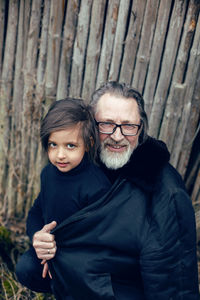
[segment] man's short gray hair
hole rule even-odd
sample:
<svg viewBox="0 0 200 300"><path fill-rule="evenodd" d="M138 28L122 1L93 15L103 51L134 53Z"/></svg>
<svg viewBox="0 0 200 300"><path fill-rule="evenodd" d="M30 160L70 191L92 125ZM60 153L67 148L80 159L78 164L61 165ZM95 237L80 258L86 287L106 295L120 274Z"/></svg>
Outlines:
<svg viewBox="0 0 200 300"><path fill-rule="evenodd" d="M147 115L144 109L144 100L141 94L135 89L131 87L127 84L114 81L109 81L101 86L100 88L95 91L92 95L91 103L90 103L94 110L94 112L96 111L96 107L99 100L104 94L108 94L116 96L120 96L124 98L133 98L137 103L141 120L142 126L142 130L139 137L139 142L140 144L144 142L146 140L147 136L148 124L148 120Z"/></svg>

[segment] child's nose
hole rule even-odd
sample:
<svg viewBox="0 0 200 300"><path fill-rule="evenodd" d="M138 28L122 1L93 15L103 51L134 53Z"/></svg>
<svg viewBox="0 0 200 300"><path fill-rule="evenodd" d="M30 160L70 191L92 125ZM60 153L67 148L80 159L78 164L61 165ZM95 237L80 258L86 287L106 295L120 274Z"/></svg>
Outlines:
<svg viewBox="0 0 200 300"><path fill-rule="evenodd" d="M66 153L65 148L64 150L61 146L58 150L57 154L58 158L60 158L61 159L66 157Z"/></svg>

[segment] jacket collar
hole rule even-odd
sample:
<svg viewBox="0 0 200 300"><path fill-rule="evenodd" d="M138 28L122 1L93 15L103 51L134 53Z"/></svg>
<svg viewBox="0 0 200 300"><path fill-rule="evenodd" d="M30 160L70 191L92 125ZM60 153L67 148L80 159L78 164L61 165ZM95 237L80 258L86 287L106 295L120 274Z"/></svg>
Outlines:
<svg viewBox="0 0 200 300"><path fill-rule="evenodd" d="M123 167L117 170L110 170L101 164L102 168L103 166L104 171L112 182L119 177L126 178L140 187L145 190L151 191L154 190L156 180L160 172L166 163L169 161L170 155L164 142L157 140L149 136L146 141L142 144L138 146L132 155L129 162Z"/></svg>

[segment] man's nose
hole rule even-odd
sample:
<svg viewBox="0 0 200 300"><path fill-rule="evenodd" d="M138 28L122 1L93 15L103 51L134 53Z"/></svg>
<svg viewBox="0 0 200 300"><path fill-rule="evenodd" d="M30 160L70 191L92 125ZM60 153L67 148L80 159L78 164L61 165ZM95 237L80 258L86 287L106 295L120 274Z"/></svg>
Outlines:
<svg viewBox="0 0 200 300"><path fill-rule="evenodd" d="M111 137L114 141L118 142L124 139L124 136L121 132L120 126L119 128L118 126L112 135L111 133Z"/></svg>

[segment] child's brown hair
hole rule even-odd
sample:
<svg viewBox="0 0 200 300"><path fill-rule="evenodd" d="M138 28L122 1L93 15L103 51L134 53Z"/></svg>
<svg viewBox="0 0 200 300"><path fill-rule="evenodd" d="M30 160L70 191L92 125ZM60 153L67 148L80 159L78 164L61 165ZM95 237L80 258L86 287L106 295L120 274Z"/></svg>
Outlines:
<svg viewBox="0 0 200 300"><path fill-rule="evenodd" d="M93 115L92 108L88 105L86 105L82 99L70 98L54 101L42 122L41 127L40 133L41 141L43 148L48 152L48 140L51 133L57 131L65 129L69 127L81 123L82 137L86 148L90 158L94 161L96 157L98 146L98 134Z"/></svg>

